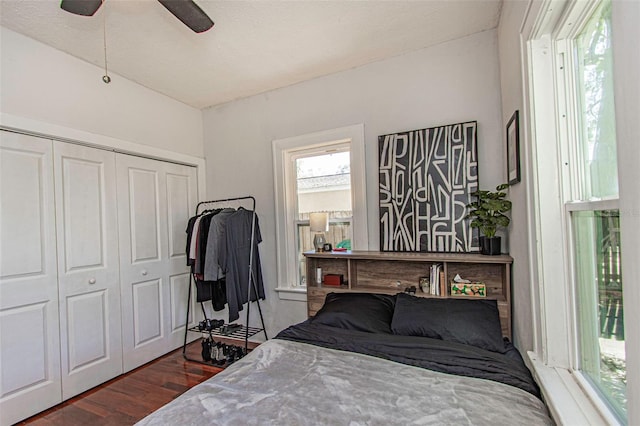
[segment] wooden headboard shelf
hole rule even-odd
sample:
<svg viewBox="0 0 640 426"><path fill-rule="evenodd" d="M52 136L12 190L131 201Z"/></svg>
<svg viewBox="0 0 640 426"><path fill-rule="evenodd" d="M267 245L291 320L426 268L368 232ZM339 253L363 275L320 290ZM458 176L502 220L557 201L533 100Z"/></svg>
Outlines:
<svg viewBox="0 0 640 426"><path fill-rule="evenodd" d="M313 316L321 307L328 292L357 292L394 294L403 291L407 287L413 286L417 287L416 296L445 298L452 297L449 293L451 280L458 274L465 279L482 282L486 285L487 293L485 298L472 298L476 300L492 299L497 300L503 335L512 339L511 312L511 267L513 260L509 255L489 256L477 254L443 253L409 253L366 251L348 251L346 252L305 252L306 264L308 315ZM435 263L442 264L446 286L446 293L436 297L422 292L419 287L420 278L429 275L430 266ZM328 286L323 283L316 283L316 268L321 268L322 276L329 274L342 274L346 283L341 286Z"/></svg>

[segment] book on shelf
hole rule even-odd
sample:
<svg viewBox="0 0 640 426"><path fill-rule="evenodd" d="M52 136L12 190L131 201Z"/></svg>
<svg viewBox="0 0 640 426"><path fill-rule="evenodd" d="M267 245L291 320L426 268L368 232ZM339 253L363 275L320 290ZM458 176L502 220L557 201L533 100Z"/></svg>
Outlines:
<svg viewBox="0 0 640 426"><path fill-rule="evenodd" d="M442 288L442 284L444 281L444 275L443 264L439 263L433 263L430 268L429 294L439 296L443 294Z"/></svg>
<svg viewBox="0 0 640 426"><path fill-rule="evenodd" d="M432 264L430 267L430 281L429 290L428 294L433 294L434 284L436 280L436 264Z"/></svg>

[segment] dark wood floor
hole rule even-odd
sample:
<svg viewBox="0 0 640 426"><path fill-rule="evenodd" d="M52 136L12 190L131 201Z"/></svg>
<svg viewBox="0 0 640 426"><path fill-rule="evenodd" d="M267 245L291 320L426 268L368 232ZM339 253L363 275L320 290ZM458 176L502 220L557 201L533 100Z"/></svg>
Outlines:
<svg viewBox="0 0 640 426"><path fill-rule="evenodd" d="M220 372L221 368L184 360L181 348L139 368L101 385L18 424L41 425L131 425L175 398L190 388ZM200 359L201 344L199 340L189 345L187 353L191 359Z"/></svg>

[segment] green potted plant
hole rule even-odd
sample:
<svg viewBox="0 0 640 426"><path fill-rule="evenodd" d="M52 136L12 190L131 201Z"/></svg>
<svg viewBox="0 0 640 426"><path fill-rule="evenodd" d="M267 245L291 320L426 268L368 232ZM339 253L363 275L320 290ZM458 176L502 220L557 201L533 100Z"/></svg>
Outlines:
<svg viewBox="0 0 640 426"><path fill-rule="evenodd" d="M470 227L479 229L482 235L480 237L480 253L488 255L497 255L501 253L501 237L495 235L498 227L509 227L510 219L505 213L511 210L512 206L511 201L505 199L507 194L504 190L510 186L507 183L496 186L496 191L478 190L470 194L478 199L465 207L470 209L466 218L471 218Z"/></svg>

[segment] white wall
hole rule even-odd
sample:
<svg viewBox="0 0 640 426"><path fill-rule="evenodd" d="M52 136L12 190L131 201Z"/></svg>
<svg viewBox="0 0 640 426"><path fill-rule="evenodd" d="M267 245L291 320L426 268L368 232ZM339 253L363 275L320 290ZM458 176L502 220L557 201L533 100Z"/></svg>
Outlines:
<svg viewBox="0 0 640 426"><path fill-rule="evenodd" d="M529 141L524 130L527 118L523 108L523 85L520 34L521 27L528 5L528 1L507 1L503 3L498 31L501 93L502 99L502 128L505 128L514 111L519 110L520 116L521 182L509 188L509 197L513 204L509 237L510 253L514 259L512 277L513 275L513 321L515 344L523 353L533 349L533 319L531 299L531 287L533 283L530 271L530 256L528 234L529 219L528 190L530 183L528 178L530 150ZM502 133L503 144L506 144L505 132Z"/></svg>
<svg viewBox="0 0 640 426"><path fill-rule="evenodd" d="M256 196L262 234L261 256L267 291L265 317L270 335L291 324L306 319L306 306L304 302L280 301L274 289L277 285L276 264L274 185L270 141L364 122L365 130L369 248L376 251L379 247L378 210L377 135L473 120L478 120L479 174L481 187L493 187L504 180L504 153L497 43L497 31L484 32L390 59L204 110L203 115L208 197L220 198L250 194Z"/></svg>
<svg viewBox="0 0 640 426"><path fill-rule="evenodd" d="M10 30L0 27L0 109L3 125L31 127L30 123L46 123L50 129L65 129L60 133L72 133L68 128L91 135L99 135L198 157L203 157L202 115L200 111L116 75L112 74L112 82L107 85L101 81L104 70ZM65 137L70 135L53 135Z"/></svg>

